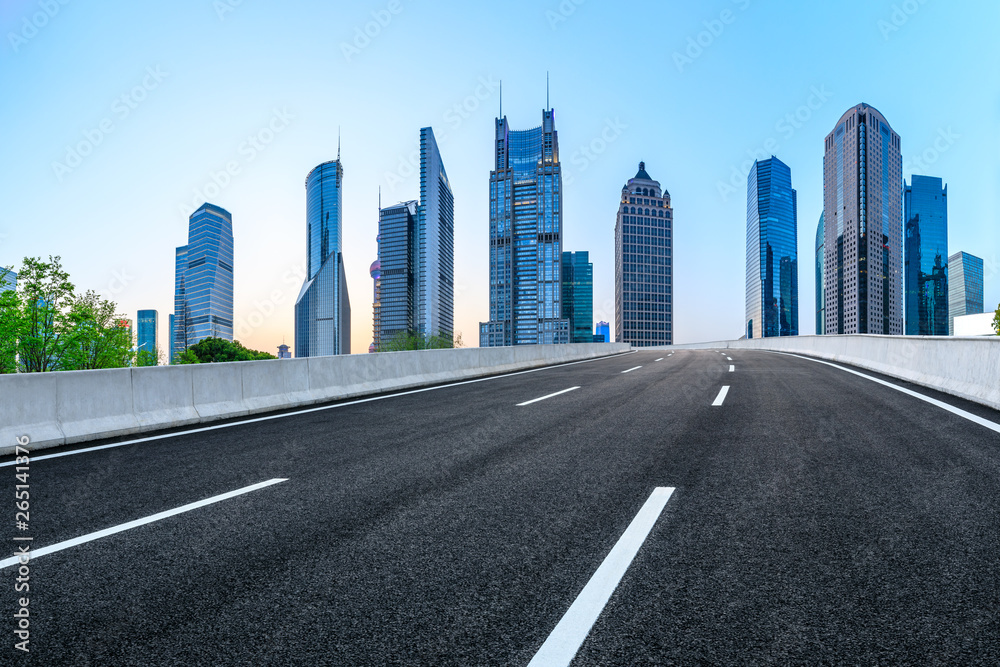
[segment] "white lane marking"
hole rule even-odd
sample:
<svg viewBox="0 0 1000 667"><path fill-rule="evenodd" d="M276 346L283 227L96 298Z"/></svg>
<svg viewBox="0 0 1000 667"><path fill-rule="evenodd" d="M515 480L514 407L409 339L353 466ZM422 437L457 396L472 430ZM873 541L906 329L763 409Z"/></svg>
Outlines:
<svg viewBox="0 0 1000 667"><path fill-rule="evenodd" d="M735 367L734 365L730 365L729 368L729 372L733 372L735 371Z"/></svg>
<svg viewBox="0 0 1000 667"><path fill-rule="evenodd" d="M187 435L306 414L431 391L469 384L488 381L580 364L613 359L638 352L634 350L622 354L573 362L464 381L454 383L359 399L330 405L259 417L238 421L134 439L120 442L57 453L30 457L32 463L43 460L85 453L163 439ZM17 461L1 462L0 467L14 466Z"/></svg>
<svg viewBox="0 0 1000 667"><path fill-rule="evenodd" d="M527 667L553 667L568 666L571 662L641 547L675 489L671 487L657 487L652 493L623 534L532 659Z"/></svg>
<svg viewBox="0 0 1000 667"><path fill-rule="evenodd" d="M643 367L641 366L636 366L636 367L628 369L629 370L622 371L622 374L631 372L639 369Z"/></svg>
<svg viewBox="0 0 1000 667"><path fill-rule="evenodd" d="M712 405L715 406L722 406L729 392L730 386L723 386L719 394L715 400Z"/></svg>
<svg viewBox="0 0 1000 667"><path fill-rule="evenodd" d="M655 360L655 362L659 362L664 360L664 358L659 358Z"/></svg>
<svg viewBox="0 0 1000 667"><path fill-rule="evenodd" d="M727 356L727 360L729 361L733 361L733 359L732 358Z"/></svg>
<svg viewBox="0 0 1000 667"><path fill-rule="evenodd" d="M773 353L794 357L830 366L866 379L929 403L996 432L1000 434L1000 424L986 419L920 393L836 364L821 360L795 354L778 352Z"/></svg>
<svg viewBox="0 0 1000 667"><path fill-rule="evenodd" d="M548 399L557 396L576 390L580 388L579 386L576 386L538 398L521 403L517 404L518 407L522 407Z"/></svg>
<svg viewBox="0 0 1000 667"><path fill-rule="evenodd" d="M286 481L287 479L276 478L198 501L146 517L67 540L45 547L30 550L29 555L31 560L52 553L60 551L121 532L180 514ZM14 556L0 561L0 569L18 564L18 557Z"/></svg>

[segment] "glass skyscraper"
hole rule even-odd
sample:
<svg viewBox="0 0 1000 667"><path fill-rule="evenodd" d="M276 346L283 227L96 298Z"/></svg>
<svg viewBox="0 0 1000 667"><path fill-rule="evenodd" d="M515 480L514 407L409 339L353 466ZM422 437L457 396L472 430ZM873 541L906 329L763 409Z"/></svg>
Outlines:
<svg viewBox="0 0 1000 667"><path fill-rule="evenodd" d="M601 321L596 324L594 338L594 342L612 342L610 334L610 324L605 321ZM596 340L600 337L600 341Z"/></svg>
<svg viewBox="0 0 1000 667"><path fill-rule="evenodd" d="M948 303L949 297L947 260L948 256L947 189L939 178L913 174L911 184L904 183L904 244L905 334L910 335L949 335Z"/></svg>
<svg viewBox="0 0 1000 667"><path fill-rule="evenodd" d="M878 334L901 335L903 331L902 219L902 167L900 137L891 128L882 114L868 104L860 104L844 113L825 140L824 170L825 272L825 334Z"/></svg>
<svg viewBox="0 0 1000 667"><path fill-rule="evenodd" d="M661 189L658 181L653 181L646 171L644 162L640 162L637 174L624 185L615 228L615 342L630 343L634 346L672 345L672 211L669 192Z"/></svg>
<svg viewBox="0 0 1000 667"><path fill-rule="evenodd" d="M569 321L562 317L561 292L562 216L562 179L553 109L542 113L542 126L522 131L509 130L507 117L495 121L495 169L490 176L490 320L480 324L480 347L489 347L529 344L569 343Z"/></svg>
<svg viewBox="0 0 1000 667"><path fill-rule="evenodd" d="M815 330L817 335L824 335L825 331L825 239L824 216L821 212L816 232L815 273L815 298L816 320Z"/></svg>
<svg viewBox="0 0 1000 667"><path fill-rule="evenodd" d="M16 290L17 274L12 271L8 271L0 281L0 292L11 290Z"/></svg>
<svg viewBox="0 0 1000 667"><path fill-rule="evenodd" d="M416 289L415 329L425 336L440 336L450 340L454 332L454 198L432 128L426 127L420 130L420 200L417 208L416 231L417 249L415 271Z"/></svg>
<svg viewBox="0 0 1000 667"><path fill-rule="evenodd" d="M137 314L137 352L145 351L156 355L158 348L157 328L158 326L158 312L155 310L140 310Z"/></svg>
<svg viewBox="0 0 1000 667"><path fill-rule="evenodd" d="M306 177L307 275L295 304L295 357L306 357L350 354L350 305L342 250L342 185L343 171L339 158L316 166Z"/></svg>
<svg viewBox="0 0 1000 667"><path fill-rule="evenodd" d="M797 232L797 193L791 186L790 168L773 155L770 159L756 161L750 171L747 182L746 278L746 335L747 339L798 335Z"/></svg>
<svg viewBox="0 0 1000 667"><path fill-rule="evenodd" d="M593 318L593 265L589 261L589 251L562 252L562 315L569 321L570 343L591 343L595 339L591 329Z"/></svg>
<svg viewBox="0 0 1000 667"><path fill-rule="evenodd" d="M231 213L217 206L205 203L190 216L188 244L176 249L176 262L174 312L175 318L172 336L172 359L187 349L208 336L233 340L233 265L234 241Z"/></svg>
<svg viewBox="0 0 1000 667"><path fill-rule="evenodd" d="M948 259L949 287L949 335L954 335L954 317L984 313L984 265L982 259L960 250Z"/></svg>
<svg viewBox="0 0 1000 667"><path fill-rule="evenodd" d="M377 351L397 334L411 334L416 332L417 304L417 267L418 247L416 242L417 230L418 203L413 200L380 209L379 228L379 263L380 267L378 320L379 326Z"/></svg>

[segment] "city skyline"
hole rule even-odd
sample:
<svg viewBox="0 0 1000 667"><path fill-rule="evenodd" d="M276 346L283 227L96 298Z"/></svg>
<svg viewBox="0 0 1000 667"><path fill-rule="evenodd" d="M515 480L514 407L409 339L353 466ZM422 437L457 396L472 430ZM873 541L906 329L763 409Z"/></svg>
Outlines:
<svg viewBox="0 0 1000 667"><path fill-rule="evenodd" d="M116 301L123 313L149 307L170 313L171 248L190 208L210 200L233 212L237 226L236 337L250 347L265 350L293 337L292 304L303 279L301 173L336 155L337 127L343 127L345 162L350 166L345 213L345 261L349 285L367 284L369 264L376 251L373 201L379 187L394 201L418 197L416 128L432 126L447 157L456 201L455 328L469 345L476 345L475 327L487 317L486 198L483 181L491 158L490 133L499 105L499 79L504 79L504 109L514 127L531 127L545 96L544 70L552 71L552 104L560 109L567 247L589 249L594 267L595 319L613 320L613 257L607 207L590 203L616 196L622 173L641 159L654 164L691 226L677 232L675 342L735 337L743 314L742 184L753 160L775 154L794 170L802 212L814 221L821 210L822 169L817 144L847 105L863 100L885 113L902 138L903 178L926 172L945 178L952 192L949 248L983 256L987 305L999 302L996 161L986 147L994 144L993 91L947 75L957 64L972 64L984 57L974 36L957 44L944 65L920 47L942 31L982 31L997 9L924 5L902 25L892 23L892 4L857 2L838 9L727 3L714 7L675 7L655 50L645 50L671 92L618 90L610 73L634 67L637 50L592 55L580 39L620 25L645 32L603 6L580 4L572 15L522 2L511 8L524 20L501 18L496 33L474 40L467 28L477 24L445 3L434 9L405 7L370 45L347 58L341 49L380 7L314 8L310 20L245 3L221 17L209 6L157 13L155 29L124 4L101 23L94 13L69 4L27 43L8 48L0 66L21 104L1 111L13 133L3 179L12 208L0 230L5 264L19 264L22 257L61 254L78 285L99 290ZM430 79L401 55L415 46L419 31L448 31L469 54L443 80ZM315 66L298 57L285 35L307 38L334 15L336 49ZM836 60L812 42L823 29L840 30L851 52L877 55L875 68L856 68L860 55ZM768 81L750 75L766 62L750 45L762 35L803 57L776 64ZM264 26L280 28L267 53L277 49L292 56L279 67L251 55L252 34ZM406 109L376 104L384 86L409 80L426 84ZM13 1L0 10L3 32L16 31L37 5ZM146 210L148 236L123 234L130 221L117 210ZM12 221L30 218L43 220L53 233L35 237L17 232ZM353 353L364 351L370 341L371 321L355 316ZM929 100L913 84L918 73L937 76L943 94ZM542 53L529 57L499 43L544 42ZM727 7L735 18L716 36L705 28ZM259 81L244 92L217 86L221 72L237 81ZM100 132L103 139L78 160L67 154ZM778 34L778 17L802 24L801 35ZM767 101L752 108L732 103L752 90ZM813 332L810 307L800 313L801 334ZM120 44L113 36L140 30L144 40ZM800 268L800 291L813 291L814 277ZM182 50L172 36L182 28L193 42ZM813 253L812 240L800 234L799 253ZM98 50L79 46L84 37L101 41ZM664 10L652 2L640 7L655 17ZM196 110L188 103L196 95L208 103ZM83 80L76 68L102 73ZM706 31L708 46L690 47ZM76 53L69 68L52 67ZM430 45L429 54L443 53L444 45ZM107 118L114 132L99 130ZM705 310L702 293L715 305Z"/></svg>

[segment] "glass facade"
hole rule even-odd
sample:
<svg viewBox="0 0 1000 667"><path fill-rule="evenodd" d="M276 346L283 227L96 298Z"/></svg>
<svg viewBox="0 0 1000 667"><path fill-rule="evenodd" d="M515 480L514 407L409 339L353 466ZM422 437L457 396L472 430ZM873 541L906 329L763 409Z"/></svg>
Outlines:
<svg viewBox="0 0 1000 667"><path fill-rule="evenodd" d="M770 159L755 162L748 176L746 251L746 338L755 338L798 335L797 232L797 193L791 186L790 168L773 155Z"/></svg>
<svg viewBox="0 0 1000 667"><path fill-rule="evenodd" d="M17 274L12 271L8 271L0 281L0 292L11 290L16 290Z"/></svg>
<svg viewBox="0 0 1000 667"><path fill-rule="evenodd" d="M146 351L155 354L158 347L157 329L158 325L158 312L155 310L140 310L137 314L137 351Z"/></svg>
<svg viewBox="0 0 1000 667"><path fill-rule="evenodd" d="M672 211L669 192L661 190L659 182L653 180L645 170L645 164L641 161L636 176L628 181L622 190L615 230L615 342L629 343L636 346L672 345Z"/></svg>
<svg viewBox="0 0 1000 667"><path fill-rule="evenodd" d="M379 342L386 342L399 333L412 333L416 331L417 278L416 273L418 247L416 242L417 228L417 201L410 201L381 209L379 221L379 263L380 267L379 290Z"/></svg>
<svg viewBox="0 0 1000 667"><path fill-rule="evenodd" d="M593 319L593 265L589 261L589 252L562 252L562 315L569 321L570 343L593 343L594 337L591 331Z"/></svg>
<svg viewBox="0 0 1000 667"><path fill-rule="evenodd" d="M825 234L824 216L821 212L817 228L816 237L815 266L815 301L816 317L815 330L817 335L824 335L825 330Z"/></svg>
<svg viewBox="0 0 1000 667"><path fill-rule="evenodd" d="M904 245L905 331L907 335L943 336L949 333L948 243L947 188L939 178L913 174L911 184L904 184Z"/></svg>
<svg viewBox="0 0 1000 667"><path fill-rule="evenodd" d="M495 168L490 177L490 320L480 324L480 347L532 344L557 344L570 342L569 321L562 317L561 291L562 219L561 193L562 183L557 134L554 125L554 110L545 110L540 127L522 131L510 131L506 117L496 120L495 147Z"/></svg>
<svg viewBox="0 0 1000 667"><path fill-rule="evenodd" d="M876 109L866 104L860 104L844 113L825 141L824 168L824 214L825 228L824 251L824 334L877 334L900 335L904 332L903 309L903 188L900 138Z"/></svg>
<svg viewBox="0 0 1000 667"><path fill-rule="evenodd" d="M602 321L596 324L595 331L595 342L612 342L610 332L610 326L608 322ZM601 341L597 341L597 337L601 337Z"/></svg>
<svg viewBox="0 0 1000 667"><path fill-rule="evenodd" d="M233 268L234 242L231 213L217 206L206 203L190 216L188 245L176 248L174 313L175 317L172 336L172 359L207 336L233 340Z"/></svg>
<svg viewBox="0 0 1000 667"><path fill-rule="evenodd" d="M982 259L965 252L961 251L949 257L947 268L949 276L949 335L954 335L954 317L984 313L984 264Z"/></svg>
<svg viewBox="0 0 1000 667"><path fill-rule="evenodd" d="M341 249L342 237L342 186L343 170L339 159L318 165L306 176L307 276L295 304L295 357L325 356L350 353L350 308L346 276Z"/></svg>
<svg viewBox="0 0 1000 667"><path fill-rule="evenodd" d="M432 128L426 127L420 131L420 200L417 210L415 241L417 245L415 270L416 289L414 323L416 330L426 336L438 335L452 339L454 327L454 198Z"/></svg>

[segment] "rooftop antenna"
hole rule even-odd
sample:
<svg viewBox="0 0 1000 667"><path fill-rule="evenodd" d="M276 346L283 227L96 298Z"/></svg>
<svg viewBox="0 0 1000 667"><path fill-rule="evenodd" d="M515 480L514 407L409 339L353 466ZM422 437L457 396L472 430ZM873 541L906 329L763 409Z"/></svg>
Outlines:
<svg viewBox="0 0 1000 667"><path fill-rule="evenodd" d="M338 127L338 154L337 159L338 163L340 161L341 151L341 129L339 125Z"/></svg>
<svg viewBox="0 0 1000 667"><path fill-rule="evenodd" d="M549 73L547 70L546 77L546 111L550 110L549 93Z"/></svg>
<svg viewBox="0 0 1000 667"><path fill-rule="evenodd" d="M499 105L500 119L504 118L503 117L502 110L502 79L499 84Z"/></svg>

